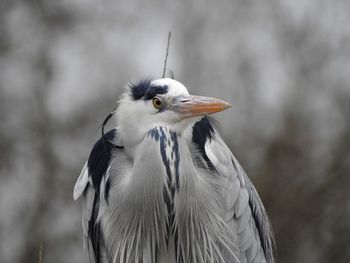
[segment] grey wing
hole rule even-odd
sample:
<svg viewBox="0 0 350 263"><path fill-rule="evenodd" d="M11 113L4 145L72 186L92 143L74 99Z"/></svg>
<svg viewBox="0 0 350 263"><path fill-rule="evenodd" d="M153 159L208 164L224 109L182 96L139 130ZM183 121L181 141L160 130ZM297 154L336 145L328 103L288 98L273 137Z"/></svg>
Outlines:
<svg viewBox="0 0 350 263"><path fill-rule="evenodd" d="M112 153L116 151L104 138L100 138L95 144L91 152L88 160L84 166L80 175L78 178L74 188L73 195L74 200L77 200L81 195L83 199L82 216L82 222L84 245L89 253L90 260L97 263L104 262L108 262L106 251L105 249L100 220L98 216L102 205L108 203L108 201L111 179L109 175L110 162L112 157ZM116 130L112 130L105 134L106 139L111 141L115 140L116 134Z"/></svg>
<svg viewBox="0 0 350 263"><path fill-rule="evenodd" d="M241 254L240 257L241 262L267 262L269 263L274 262L273 255L273 236L270 224L264 207L254 186L238 162L217 132L215 131L212 136L212 138L207 140L205 144L205 152L213 168L223 177L223 187L222 194L224 213L224 219L229 226L237 235L238 246Z"/></svg>

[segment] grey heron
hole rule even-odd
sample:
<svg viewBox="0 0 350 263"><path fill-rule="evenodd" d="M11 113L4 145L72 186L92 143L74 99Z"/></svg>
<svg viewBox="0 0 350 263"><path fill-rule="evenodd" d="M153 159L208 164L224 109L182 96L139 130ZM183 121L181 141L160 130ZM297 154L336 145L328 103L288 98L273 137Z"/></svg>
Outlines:
<svg viewBox="0 0 350 263"><path fill-rule="evenodd" d="M83 200L82 224L85 243L93 262L142 262L273 262L273 237L267 214L254 186L219 134L208 115L229 108L231 105L224 101L214 98L190 95L184 85L172 79L164 78L156 80L145 80L129 86L121 98L115 114L117 127L103 135L93 147L90 155L75 185L73 196L75 200L82 196Z"/></svg>

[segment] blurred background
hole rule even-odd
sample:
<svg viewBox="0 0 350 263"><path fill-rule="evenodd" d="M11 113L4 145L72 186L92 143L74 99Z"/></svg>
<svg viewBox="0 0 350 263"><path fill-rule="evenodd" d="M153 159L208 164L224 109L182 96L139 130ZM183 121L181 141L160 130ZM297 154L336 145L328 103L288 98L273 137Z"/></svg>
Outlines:
<svg viewBox="0 0 350 263"><path fill-rule="evenodd" d="M93 144L100 135L99 125L116 104L119 95L129 82L148 77L160 78L162 72L168 31L173 31L168 66L174 73L176 79L184 83L192 94L220 97L232 103L231 109L217 115L224 138L255 184L268 211L276 237L277 249L277 262L350 262L350 20L350 2L339 0L278 0L263 1L241 0L206 1L161 1L25 0L0 0L0 258L2 263L37 262L41 256L43 262L88 262L83 250L81 232L81 201L73 202L72 193L73 187Z"/></svg>

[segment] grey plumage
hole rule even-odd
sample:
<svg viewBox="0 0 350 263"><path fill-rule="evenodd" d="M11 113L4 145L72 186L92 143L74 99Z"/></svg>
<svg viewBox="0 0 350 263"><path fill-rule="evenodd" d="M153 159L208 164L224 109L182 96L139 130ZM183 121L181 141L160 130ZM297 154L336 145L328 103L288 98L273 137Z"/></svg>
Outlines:
<svg viewBox="0 0 350 263"><path fill-rule="evenodd" d="M260 262L273 262L272 243L272 231L263 205L253 185L208 118L204 117L196 120L180 131L172 126L156 126L148 130L132 153L128 152L126 138L119 138L119 128L110 134L112 140L124 142L126 149L109 148L108 142L101 140L96 144L77 182L74 193L75 200L83 193L83 229L85 242L91 254L90 259L96 262Z"/></svg>

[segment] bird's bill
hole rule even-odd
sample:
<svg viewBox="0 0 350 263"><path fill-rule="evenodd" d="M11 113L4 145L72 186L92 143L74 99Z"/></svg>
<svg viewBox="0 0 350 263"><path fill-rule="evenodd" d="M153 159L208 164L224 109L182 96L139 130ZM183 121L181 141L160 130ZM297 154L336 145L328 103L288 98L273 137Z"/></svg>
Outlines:
<svg viewBox="0 0 350 263"><path fill-rule="evenodd" d="M200 96L187 96L180 99L177 103L176 111L180 114L181 118L188 118L198 116L202 116L211 114L225 110L231 107L231 104L222 100L216 98Z"/></svg>

